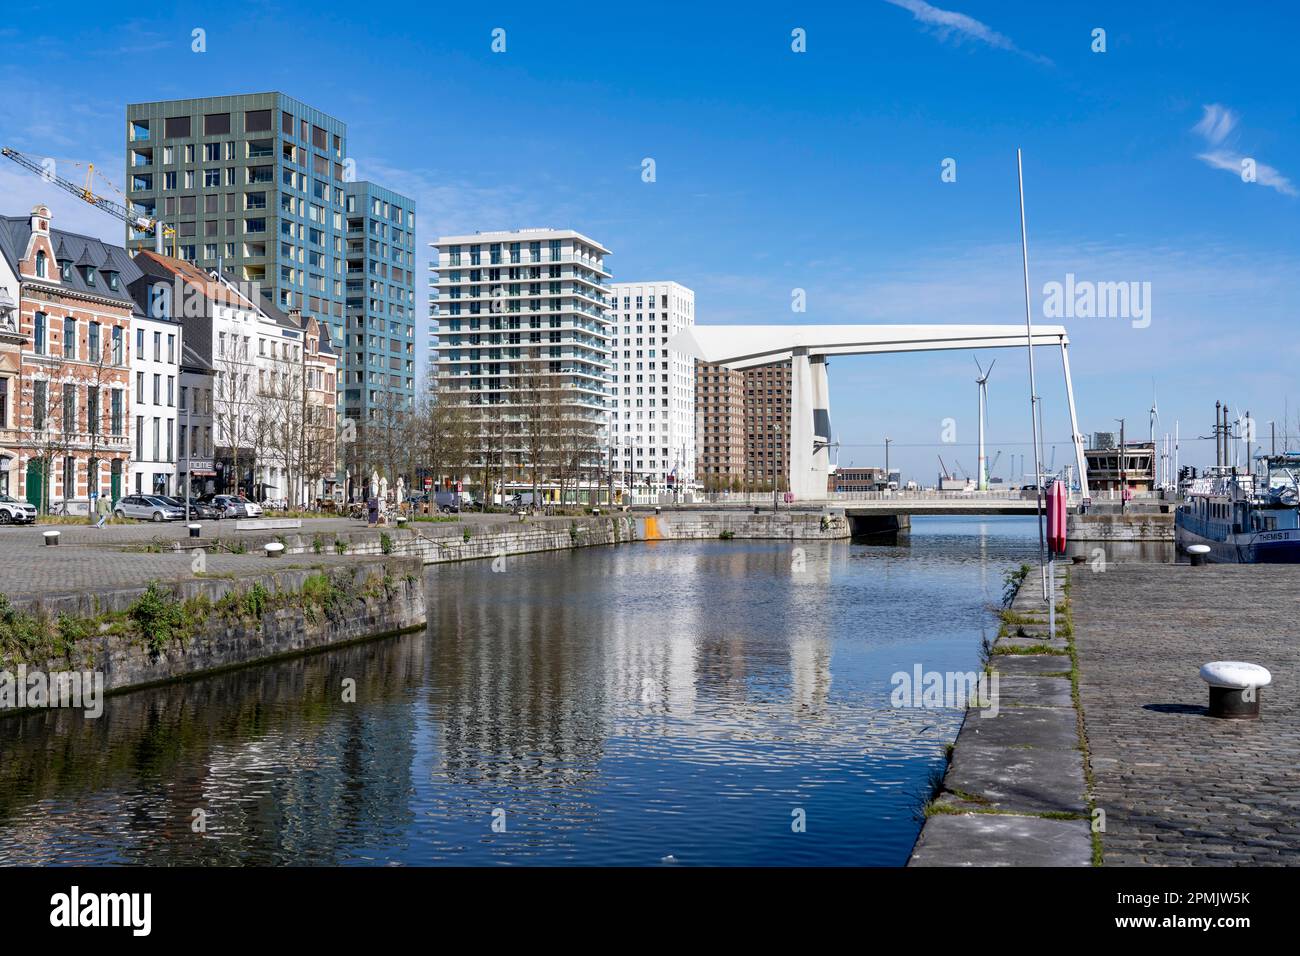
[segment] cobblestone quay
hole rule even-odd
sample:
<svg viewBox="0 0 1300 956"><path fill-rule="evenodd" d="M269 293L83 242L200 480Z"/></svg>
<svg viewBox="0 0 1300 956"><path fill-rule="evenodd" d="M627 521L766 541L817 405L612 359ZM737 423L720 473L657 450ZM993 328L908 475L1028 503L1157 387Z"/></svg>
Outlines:
<svg viewBox="0 0 1300 956"><path fill-rule="evenodd" d="M1111 564L1097 573L1086 564L1074 567L1071 588L1081 696L1097 807L1105 811L1104 865L1300 865L1300 706L1296 705L1300 670L1300 567L1217 565L1203 567ZM1272 672L1273 684L1261 691L1262 717L1259 721L1220 720L1207 717L1208 690L1197 671L1203 663L1221 658L1262 664Z"/></svg>

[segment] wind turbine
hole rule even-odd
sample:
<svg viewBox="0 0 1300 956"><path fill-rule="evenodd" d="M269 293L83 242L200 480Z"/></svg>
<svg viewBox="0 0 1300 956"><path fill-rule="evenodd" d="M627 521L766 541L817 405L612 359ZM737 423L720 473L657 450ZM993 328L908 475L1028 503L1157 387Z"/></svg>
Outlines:
<svg viewBox="0 0 1300 956"><path fill-rule="evenodd" d="M979 372L977 380L979 404L978 409L978 447L977 490L989 490L988 471L985 450L985 420L987 401L987 382L996 360L992 361L987 371L982 368L977 358L973 357Z"/></svg>

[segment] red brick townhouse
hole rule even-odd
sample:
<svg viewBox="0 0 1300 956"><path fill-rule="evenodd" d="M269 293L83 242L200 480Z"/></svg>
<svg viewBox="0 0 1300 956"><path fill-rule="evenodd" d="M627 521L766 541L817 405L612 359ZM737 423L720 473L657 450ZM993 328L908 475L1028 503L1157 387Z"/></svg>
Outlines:
<svg viewBox="0 0 1300 956"><path fill-rule="evenodd" d="M87 514L92 493L111 494L114 500L126 492L127 463L130 452L130 322L135 306L127 287L140 273L124 249L93 238L52 228L50 207L38 204L27 217L0 216L0 288L10 289L17 304L8 323L0 322L0 489L43 510Z"/></svg>

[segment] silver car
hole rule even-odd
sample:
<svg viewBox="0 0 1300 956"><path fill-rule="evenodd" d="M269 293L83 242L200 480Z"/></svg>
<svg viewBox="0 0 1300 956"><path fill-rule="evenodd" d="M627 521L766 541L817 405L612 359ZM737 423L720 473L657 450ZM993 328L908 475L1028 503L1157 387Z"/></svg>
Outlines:
<svg viewBox="0 0 1300 956"><path fill-rule="evenodd" d="M114 515L120 518L127 517L158 522L173 520L181 520L185 517L183 508L178 508L159 497L140 495L128 495L119 500L114 509Z"/></svg>

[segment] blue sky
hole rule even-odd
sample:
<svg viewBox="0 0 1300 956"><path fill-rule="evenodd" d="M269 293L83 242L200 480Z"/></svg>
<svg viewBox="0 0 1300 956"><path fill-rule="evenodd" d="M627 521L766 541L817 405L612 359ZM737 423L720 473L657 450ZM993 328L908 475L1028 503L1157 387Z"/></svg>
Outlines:
<svg viewBox="0 0 1300 956"><path fill-rule="evenodd" d="M438 233L541 225L577 227L610 247L617 280L673 278L695 289L699 323L1024 322L1014 150L1024 148L1034 314L1042 322L1042 285L1072 275L1093 282L1151 282L1151 325L1140 329L1124 318L1067 318L1082 431L1109 430L1124 415L1133 434L1146 435L1154 383L1165 431L1178 419L1184 439L1208 433L1216 397L1252 412L1266 438L1271 419L1300 436L1297 318L1300 284L1300 90L1292 50L1300 13L1292 4L1103 4L1071 5L954 0L870 0L825 6L666 4L598 7L385 5L383 17L362 22L356 5L237 4L176 4L145 19L111 18L111 6L33 2L11 11L1 29L0 141L40 156L93 161L121 185L126 102L279 89L346 121L357 172L419 200L421 246ZM921 481L933 481L937 454L974 468L976 387L969 354L837 359L831 367L832 410L842 463L879 464L885 434L894 438L890 460ZM1029 444L1025 354L1002 352L990 383L989 448L1004 450L998 473ZM22 212L38 199L55 199L59 224L122 240L115 223L11 167L0 171L6 213ZM1039 364L1047 437L1064 463L1069 432L1058 360L1043 352ZM1184 440L1182 461L1204 464L1211 444ZM956 419L957 447L940 443L943 419ZM791 313L791 289L807 290L807 312ZM206 29L207 53L191 52L191 30ZM793 29L806 30L807 53L791 51ZM943 159L956 159L956 182L941 182ZM505 29L506 52L491 52L493 29ZM655 159L656 182L642 182L641 161ZM1106 30L1106 52L1092 53L1094 28ZM1242 181L1240 160L1254 160L1256 182Z"/></svg>

